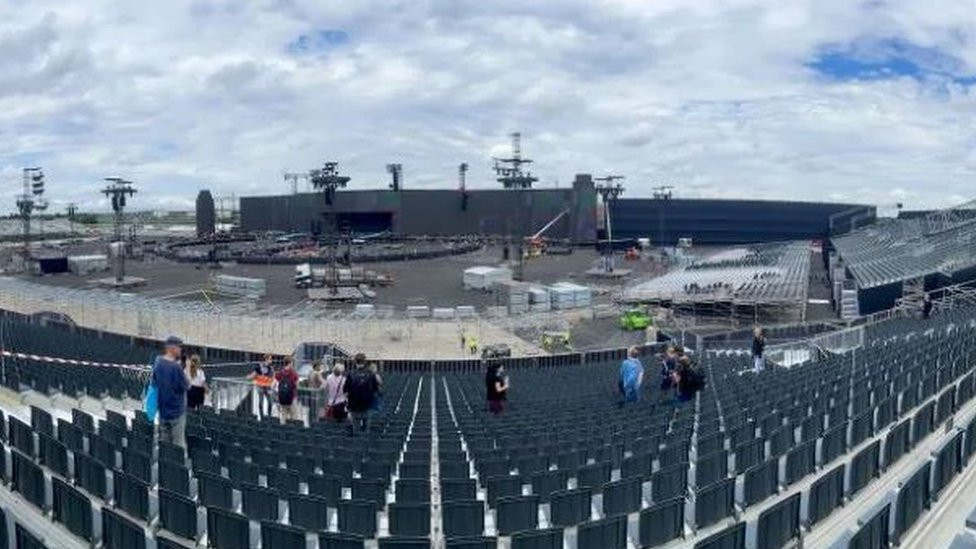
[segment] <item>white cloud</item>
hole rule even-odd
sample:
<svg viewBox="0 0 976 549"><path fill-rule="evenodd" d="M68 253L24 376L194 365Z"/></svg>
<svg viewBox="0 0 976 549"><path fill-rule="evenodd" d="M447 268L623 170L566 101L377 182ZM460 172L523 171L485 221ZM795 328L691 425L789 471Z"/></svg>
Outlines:
<svg viewBox="0 0 976 549"><path fill-rule="evenodd" d="M313 168L328 158L339 161L357 189L386 186L385 163L403 162L407 187L454 185L457 162L469 162L471 186L492 186L490 155L506 148L510 131L522 130L524 148L542 182L569 182L575 172L625 173L629 196L648 195L655 184L674 184L678 196L764 197L864 201L890 209L897 200L909 207L943 206L970 192L976 164L973 91L963 83L906 77L858 81L828 79L807 65L825 46L867 39L898 39L959 61L956 70L976 74L976 11L956 1L898 2L735 0L630 0L527 2L318 0L124 2L119 0L73 2L0 0L0 143L0 176L4 182L0 211L11 209L21 166L44 165L52 195L95 208L102 176L121 174L137 182L140 193L133 205L190 205L198 189L208 187L219 195L285 191L282 172ZM289 44L322 31L327 38L308 40L316 51L290 51Z"/></svg>

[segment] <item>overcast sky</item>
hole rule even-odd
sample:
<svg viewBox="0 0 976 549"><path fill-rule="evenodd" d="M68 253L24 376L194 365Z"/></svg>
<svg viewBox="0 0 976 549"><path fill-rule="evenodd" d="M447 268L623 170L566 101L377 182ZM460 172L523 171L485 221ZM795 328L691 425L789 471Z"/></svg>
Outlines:
<svg viewBox="0 0 976 549"><path fill-rule="evenodd" d="M306 170L336 159L356 189L386 186L385 163L402 162L407 188L455 187L458 162L468 162L471 187L494 187L490 156L508 152L508 133L519 130L541 186L568 185L575 172L626 175L627 196L648 196L653 185L672 184L678 197L751 197L866 202L890 212L898 201L910 208L943 206L976 197L976 8L971 0L546 0L449 0L85 1L0 0L0 212L12 209L23 166L44 166L54 210L73 200L86 209L108 207L98 196L102 177L116 175L134 180L139 190L133 207L178 208L189 206L201 187L218 195L284 192L283 172Z"/></svg>

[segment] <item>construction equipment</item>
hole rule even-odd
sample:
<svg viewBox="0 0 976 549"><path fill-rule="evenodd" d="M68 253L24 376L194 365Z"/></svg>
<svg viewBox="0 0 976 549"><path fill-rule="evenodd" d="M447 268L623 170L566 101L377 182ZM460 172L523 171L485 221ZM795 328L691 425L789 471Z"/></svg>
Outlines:
<svg viewBox="0 0 976 549"><path fill-rule="evenodd" d="M619 319L619 324L622 329L629 331L643 330L652 324L652 319L647 312L639 308L635 308L624 312Z"/></svg>
<svg viewBox="0 0 976 549"><path fill-rule="evenodd" d="M569 214L569 210L565 209L547 223L538 231L534 234L526 238L528 247L525 253L525 258L537 257L549 253L549 240L542 235L547 231L565 216Z"/></svg>
<svg viewBox="0 0 976 549"><path fill-rule="evenodd" d="M572 351L571 339L569 331L544 331L540 339L540 345L545 351L550 353L567 352Z"/></svg>

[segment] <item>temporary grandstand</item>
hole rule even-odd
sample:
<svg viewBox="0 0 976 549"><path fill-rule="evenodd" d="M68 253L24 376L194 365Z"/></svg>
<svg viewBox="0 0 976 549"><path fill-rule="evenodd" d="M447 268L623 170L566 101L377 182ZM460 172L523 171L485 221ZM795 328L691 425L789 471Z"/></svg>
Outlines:
<svg viewBox="0 0 976 549"><path fill-rule="evenodd" d="M884 220L832 240L834 251L831 261L836 302L840 302L841 292L845 282L856 289L857 309L860 314L868 314L894 306L902 299L918 299L921 291L927 291L970 280L976 277L976 200L945 210L930 213L922 217Z"/></svg>
<svg viewBox="0 0 976 549"><path fill-rule="evenodd" d="M637 283L623 291L622 301L670 307L676 314L685 314L696 317L744 318L758 320L801 320L804 315L810 264L809 242L794 241L782 243L761 244L731 248L655 278Z"/></svg>
<svg viewBox="0 0 976 549"><path fill-rule="evenodd" d="M713 349L695 359L708 375L707 387L691 402L677 404L653 382L645 383L640 403L617 407L615 371L624 349L505 360L512 387L506 412L497 418L485 411L482 361L382 361L385 403L367 436L350 437L344 425L319 420L320 393L300 389L304 418L287 424L255 415L256 388L241 381L250 364L209 364L209 405L188 414L187 449L154 441L154 427L138 406L149 371L142 358L151 348L134 348L119 337L9 313L0 316L0 546L28 548L320 548L560 548L564 549L853 547L863 548L972 546L974 534L967 516L976 504L976 399L976 325L971 308L940 308L929 320L900 315L830 334L817 330L804 343L813 351L806 360L753 373L749 357L733 348ZM652 364L660 347L643 348L645 364Z"/></svg>

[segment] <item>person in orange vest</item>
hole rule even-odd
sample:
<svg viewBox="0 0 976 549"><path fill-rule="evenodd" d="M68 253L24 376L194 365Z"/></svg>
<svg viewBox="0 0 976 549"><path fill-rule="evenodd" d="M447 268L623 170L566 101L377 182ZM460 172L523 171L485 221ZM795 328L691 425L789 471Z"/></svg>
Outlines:
<svg viewBox="0 0 976 549"><path fill-rule="evenodd" d="M252 380L257 388L259 401L258 406L258 413L260 417L271 417L273 402L272 387L275 381L275 373L272 356L270 354L264 356L264 361L256 365L253 371L247 375L247 379Z"/></svg>

